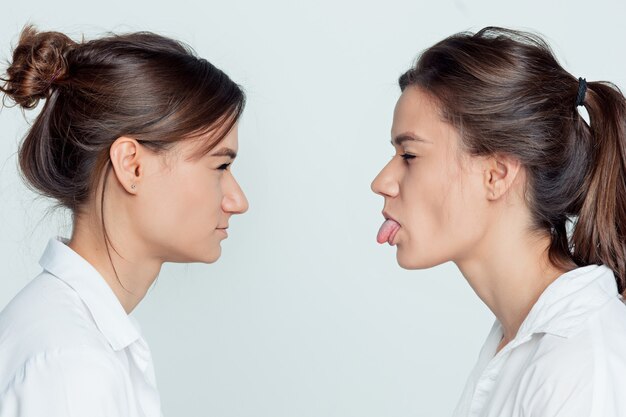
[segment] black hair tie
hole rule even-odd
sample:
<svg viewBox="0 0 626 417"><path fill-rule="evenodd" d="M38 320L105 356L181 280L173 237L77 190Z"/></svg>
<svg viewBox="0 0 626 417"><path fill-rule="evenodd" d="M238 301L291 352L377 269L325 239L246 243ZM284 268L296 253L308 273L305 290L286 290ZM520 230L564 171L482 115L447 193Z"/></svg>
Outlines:
<svg viewBox="0 0 626 417"><path fill-rule="evenodd" d="M586 80L585 78L580 78L580 76L578 80L579 82L578 91L577 95L576 104L577 107L583 105L584 103L585 95L587 87Z"/></svg>

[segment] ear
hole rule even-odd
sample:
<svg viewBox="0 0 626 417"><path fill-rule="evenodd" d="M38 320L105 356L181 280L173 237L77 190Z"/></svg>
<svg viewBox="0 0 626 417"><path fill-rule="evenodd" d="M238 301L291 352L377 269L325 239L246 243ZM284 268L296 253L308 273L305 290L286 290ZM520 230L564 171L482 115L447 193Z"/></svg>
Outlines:
<svg viewBox="0 0 626 417"><path fill-rule="evenodd" d="M112 166L118 181L123 188L128 192L132 194L136 194L142 177L144 167L142 159L144 155L144 150L141 146L138 141L129 137L123 136L116 139L110 147L110 158Z"/></svg>
<svg viewBox="0 0 626 417"><path fill-rule="evenodd" d="M502 154L496 154L486 158L484 173L483 176L485 188L488 200L496 200L508 192L515 180L518 176L521 169L521 163L517 158Z"/></svg>

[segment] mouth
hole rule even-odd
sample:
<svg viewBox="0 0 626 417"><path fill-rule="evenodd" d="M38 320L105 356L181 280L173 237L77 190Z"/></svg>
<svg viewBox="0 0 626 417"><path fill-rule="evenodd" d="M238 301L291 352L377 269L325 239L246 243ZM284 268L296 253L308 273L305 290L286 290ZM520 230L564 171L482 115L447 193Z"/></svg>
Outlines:
<svg viewBox="0 0 626 417"><path fill-rule="evenodd" d="M392 220L397 222L387 211L383 211L382 214L385 220Z"/></svg>
<svg viewBox="0 0 626 417"><path fill-rule="evenodd" d="M393 246L395 244L394 239L397 233L401 226L398 222L385 211L383 211L383 215L385 219L378 232L377 237L377 242L381 244L386 242Z"/></svg>

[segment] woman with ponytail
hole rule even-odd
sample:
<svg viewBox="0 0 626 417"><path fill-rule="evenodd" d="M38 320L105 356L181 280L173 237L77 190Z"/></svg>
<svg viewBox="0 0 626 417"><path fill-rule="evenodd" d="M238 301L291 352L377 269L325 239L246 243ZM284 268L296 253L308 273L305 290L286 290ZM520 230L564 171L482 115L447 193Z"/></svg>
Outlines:
<svg viewBox="0 0 626 417"><path fill-rule="evenodd" d="M163 262L214 262L219 258L230 216L247 211L247 200L229 169L238 148L237 123L245 104L244 92L227 75L180 42L149 32L114 35L77 43L61 32L41 32L28 25L22 32L1 87L5 100L30 110L44 101L18 152L20 173L33 190L56 201L56 206L70 209L73 222L72 237L51 236L39 262L43 269L0 313L0 417L160 416L160 404L150 351L131 313L157 277Z"/></svg>
<svg viewBox="0 0 626 417"><path fill-rule="evenodd" d="M398 79L402 93L393 112L392 143L397 153L373 181L372 190L384 197L384 221L377 240L396 246L399 266L419 270L453 260L471 287L496 316L454 412L454 416L499 417L611 417L626 416L626 307L623 296L626 290L626 99L617 86L608 82L591 81L570 74L560 66L549 46L536 34L489 26L475 33L457 33L423 51L414 66ZM579 111L587 109L589 124Z"/></svg>

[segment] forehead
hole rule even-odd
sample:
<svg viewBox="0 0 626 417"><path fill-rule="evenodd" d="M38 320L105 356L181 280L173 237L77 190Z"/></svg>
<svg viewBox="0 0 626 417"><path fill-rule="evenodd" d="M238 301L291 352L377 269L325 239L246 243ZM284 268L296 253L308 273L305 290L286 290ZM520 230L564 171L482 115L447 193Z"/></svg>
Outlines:
<svg viewBox="0 0 626 417"><path fill-rule="evenodd" d="M395 107L391 132L392 138L408 133L424 138L436 145L442 136L448 136L454 128L442 119L439 105L436 102L430 95L419 88L414 86L409 86L402 93L397 102Z"/></svg>
<svg viewBox="0 0 626 417"><path fill-rule="evenodd" d="M238 142L238 122L236 122L228 133L217 145L214 149L217 149L223 146L233 149L233 150L237 150Z"/></svg>
<svg viewBox="0 0 626 417"><path fill-rule="evenodd" d="M230 131L217 143L213 149L213 151L217 150L223 147L227 147L234 150L237 150L238 142L238 121L232 127ZM218 136L220 132L216 131L212 131L204 135L200 138L200 142L204 142L205 143L214 141L216 136Z"/></svg>
<svg viewBox="0 0 626 417"><path fill-rule="evenodd" d="M220 132L214 130L203 134L202 135L191 139L180 141L179 148L185 158L194 160L200 157L208 157L215 152L223 148L228 148L236 152L238 148L238 123L235 123L231 129L210 151L206 152L208 146L215 141L216 136L218 136Z"/></svg>

